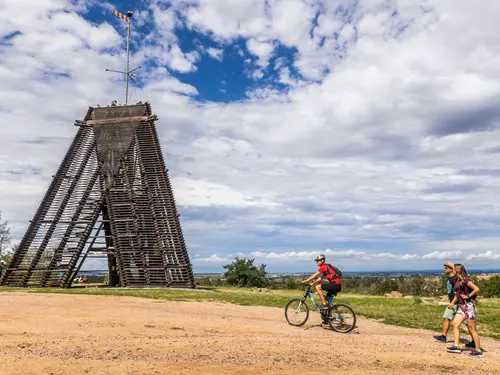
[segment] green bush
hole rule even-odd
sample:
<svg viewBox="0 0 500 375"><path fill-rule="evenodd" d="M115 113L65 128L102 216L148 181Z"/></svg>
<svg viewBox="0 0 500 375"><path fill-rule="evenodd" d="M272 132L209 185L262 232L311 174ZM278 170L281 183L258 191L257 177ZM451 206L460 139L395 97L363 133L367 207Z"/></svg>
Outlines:
<svg viewBox="0 0 500 375"><path fill-rule="evenodd" d="M500 276L497 275L492 277L488 279L484 279L478 280L477 284L480 289L480 295L486 298L489 298L500 297Z"/></svg>
<svg viewBox="0 0 500 375"><path fill-rule="evenodd" d="M299 289L301 288L301 284L299 280L291 277L287 278L283 286L284 289L293 290Z"/></svg>
<svg viewBox="0 0 500 375"><path fill-rule="evenodd" d="M227 286L227 282L223 279L219 277L204 277L197 280L196 283L199 286L219 287L223 286Z"/></svg>

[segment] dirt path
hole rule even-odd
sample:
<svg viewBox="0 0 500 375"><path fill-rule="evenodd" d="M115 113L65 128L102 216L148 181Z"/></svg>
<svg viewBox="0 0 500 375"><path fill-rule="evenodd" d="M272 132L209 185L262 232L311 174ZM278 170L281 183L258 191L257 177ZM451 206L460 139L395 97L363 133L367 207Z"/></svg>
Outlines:
<svg viewBox="0 0 500 375"><path fill-rule="evenodd" d="M0 373L4 375L17 374L55 375L64 374L135 374L215 374L219 375L268 374L322 374L327 373L358 374L436 374L449 373L472 374L500 374L500 342L486 338L482 346L488 351L482 359L468 357L466 353L450 354L445 351L445 345L433 340L430 331L408 329L390 326L366 319L359 319L358 327L353 334L338 334L317 326L321 320L315 312L304 328L296 328L286 324L282 308L248 307L220 303L159 301L127 297L37 294L16 292L0 293Z"/></svg>

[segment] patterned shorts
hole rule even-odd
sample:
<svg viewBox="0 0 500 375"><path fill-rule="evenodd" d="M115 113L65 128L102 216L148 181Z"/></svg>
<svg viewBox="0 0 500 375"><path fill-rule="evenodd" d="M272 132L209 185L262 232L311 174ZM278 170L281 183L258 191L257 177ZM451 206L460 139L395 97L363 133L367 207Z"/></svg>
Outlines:
<svg viewBox="0 0 500 375"><path fill-rule="evenodd" d="M452 309L448 309L450 308L446 307L445 311L443 315L443 319L453 320L457 312L458 305L454 305Z"/></svg>
<svg viewBox="0 0 500 375"><path fill-rule="evenodd" d="M459 315L465 316L467 320L474 320L476 319L477 311L475 304L472 302L467 302L464 304L460 304L456 314Z"/></svg>

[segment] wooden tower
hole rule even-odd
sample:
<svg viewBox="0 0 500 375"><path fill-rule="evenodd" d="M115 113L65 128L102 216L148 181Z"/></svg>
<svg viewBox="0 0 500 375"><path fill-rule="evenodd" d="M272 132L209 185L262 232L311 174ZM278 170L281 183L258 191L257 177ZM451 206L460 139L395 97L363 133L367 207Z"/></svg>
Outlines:
<svg viewBox="0 0 500 375"><path fill-rule="evenodd" d="M29 226L8 268L0 280L0 285L24 287L31 286L69 288L85 260L97 253L106 254L109 271L109 286L141 286L194 287L194 278L180 223L172 190L156 131L155 122L157 118L151 111L150 104L144 104L89 108L84 121L76 121L78 131ZM104 244L97 248L98 238Z"/></svg>

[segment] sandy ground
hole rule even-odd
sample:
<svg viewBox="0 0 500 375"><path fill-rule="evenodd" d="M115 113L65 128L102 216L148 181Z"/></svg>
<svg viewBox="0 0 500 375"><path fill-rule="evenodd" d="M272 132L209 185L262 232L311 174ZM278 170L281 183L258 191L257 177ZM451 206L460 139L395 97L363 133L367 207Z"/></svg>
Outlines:
<svg viewBox="0 0 500 375"><path fill-rule="evenodd" d="M330 373L353 374L434 374L450 373L471 374L500 374L500 342L485 338L482 345L487 351L483 358L470 358L466 353L452 354L445 352L445 345L434 340L430 331L399 328L360 318L356 329L351 334L339 334L319 326L320 316L314 312L304 327L291 327L285 320L282 308L248 307L220 303L158 301L128 297L77 295L59 295L8 292L0 294L0 374L73 374L215 374L219 375L234 374L325 374Z"/></svg>

